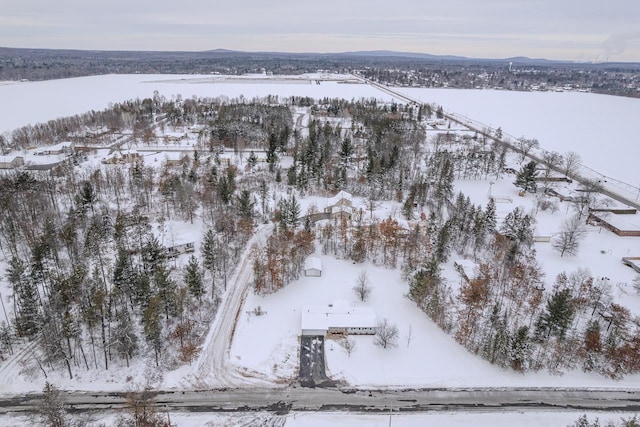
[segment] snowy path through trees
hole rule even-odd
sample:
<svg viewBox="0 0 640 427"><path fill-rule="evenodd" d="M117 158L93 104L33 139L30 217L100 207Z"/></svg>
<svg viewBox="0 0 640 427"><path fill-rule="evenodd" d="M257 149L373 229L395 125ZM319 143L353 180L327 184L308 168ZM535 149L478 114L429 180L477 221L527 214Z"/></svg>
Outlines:
<svg viewBox="0 0 640 427"><path fill-rule="evenodd" d="M24 347L12 356L10 360L5 363L0 370L0 384L8 384L20 375L20 372L23 368L23 364L27 362L30 357L36 357L35 354L38 350L38 346L41 340L36 339ZM0 386L0 392L3 392L2 388Z"/></svg>
<svg viewBox="0 0 640 427"><path fill-rule="evenodd" d="M231 281L215 319L203 345L203 351L195 366L194 376L191 382L198 387L227 386L233 386L244 385L258 381L264 385L268 383L268 379L259 374L243 371L242 375L229 360L229 355L238 317L243 303L249 289L252 275L252 259L251 255L253 246L264 241L272 230L272 226L268 225L258 229L256 233L247 244L236 272ZM261 378L255 378L258 374Z"/></svg>

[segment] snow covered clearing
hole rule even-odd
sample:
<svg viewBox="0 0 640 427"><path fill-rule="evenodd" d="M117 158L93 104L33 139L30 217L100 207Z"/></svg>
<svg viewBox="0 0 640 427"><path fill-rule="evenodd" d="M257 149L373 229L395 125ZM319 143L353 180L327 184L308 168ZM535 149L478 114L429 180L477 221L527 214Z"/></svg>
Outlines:
<svg viewBox="0 0 640 427"><path fill-rule="evenodd" d="M574 92L524 92L488 90L433 89L401 88L400 91L425 102L441 104L445 111L460 114L495 129L501 127L503 131L517 138L524 137L538 140L542 148L563 154L569 151L577 152L582 158L583 164L606 176L617 179L638 187L640 183L640 177L637 173L637 160L640 156L640 144L635 143L640 132L640 122L637 118L640 113L640 99Z"/></svg>
<svg viewBox="0 0 640 427"><path fill-rule="evenodd" d="M326 340L325 349L329 374L333 379L343 379L351 385L373 387L381 386L390 387L416 386L429 387L640 387L640 376L630 376L621 381L606 380L600 375L583 373L579 371L556 376L543 372L522 374L498 368L471 354L441 330L405 296L409 289L398 270L380 268L369 263L359 264L316 254L321 257L323 265L323 277L302 277L281 291L263 298L250 292L241 313L231 351L231 358L235 364L242 365L271 377L295 379L298 361L301 309L306 304L330 304L339 299L351 301L355 304L372 307L379 319L386 318L399 327L400 337L397 348L383 349L375 345L373 336L353 336L357 347L349 357L338 341ZM362 270L367 271L372 289L370 300L364 303L355 303L353 288ZM252 312L258 306L264 314L257 316ZM639 296L623 296L640 300ZM628 269L620 264L620 270Z"/></svg>
<svg viewBox="0 0 640 427"><path fill-rule="evenodd" d="M525 427L551 426L558 427L571 426L581 415L586 415L590 422L598 419L603 426L608 422L619 422L621 418L629 418L627 414L607 412L588 413L580 412L513 412L491 413L476 412L472 413L440 412L408 414L363 414L336 412L302 412L285 415L275 415L268 413L257 413L203 414L179 412L170 414L170 421L178 427L198 426L225 427L257 426L292 427L338 426L353 427L385 427L390 425L402 427L425 426L455 427L473 425L479 427L510 427L514 425ZM0 419L1 424L7 426L33 426L33 421L30 417L2 415ZM105 423L109 425L115 424L118 418L117 414L88 415L87 421L93 424Z"/></svg>
<svg viewBox="0 0 640 427"><path fill-rule="evenodd" d="M191 75L107 75L35 82L21 82L14 84L0 86L0 97L13 102L4 102L0 108L0 133L9 132L19 127L64 117L107 108L109 104L137 98L151 98L155 90L168 98L180 96L184 99L194 96L203 97L253 98L274 95L283 97L296 96L318 98L375 98L388 100L392 98L365 84L341 83L343 76L313 74L300 76L296 81L300 84L290 84L292 80L282 80L275 76L248 76L251 80L247 82L236 76L199 77Z"/></svg>

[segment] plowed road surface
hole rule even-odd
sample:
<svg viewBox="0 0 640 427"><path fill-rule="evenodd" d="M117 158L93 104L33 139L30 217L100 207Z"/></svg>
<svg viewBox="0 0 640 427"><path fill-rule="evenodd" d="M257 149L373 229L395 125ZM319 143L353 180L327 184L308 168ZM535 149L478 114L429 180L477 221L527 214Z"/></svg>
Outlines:
<svg viewBox="0 0 640 427"><path fill-rule="evenodd" d="M554 409L559 410L602 410L622 412L640 412L640 391L589 390L567 389L417 389L397 390L355 390L288 388L259 388L255 387L186 392L156 392L150 398L162 408L202 412L269 411L283 415L291 411L336 411L374 412L387 411L401 412L422 411L493 411ZM74 411L96 411L122 408L126 406L125 393L93 393L71 392L64 395L68 409ZM40 403L40 394L15 397L0 398L0 413L35 411Z"/></svg>

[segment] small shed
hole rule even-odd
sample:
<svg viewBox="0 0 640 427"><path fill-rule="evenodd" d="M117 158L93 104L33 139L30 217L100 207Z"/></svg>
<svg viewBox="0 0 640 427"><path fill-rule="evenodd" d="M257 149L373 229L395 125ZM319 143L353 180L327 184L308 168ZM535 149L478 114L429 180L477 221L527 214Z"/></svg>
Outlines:
<svg viewBox="0 0 640 427"><path fill-rule="evenodd" d="M304 269L304 275L310 277L321 277L322 273L322 262L320 258L314 257L310 257L306 259Z"/></svg>
<svg viewBox="0 0 640 427"><path fill-rule="evenodd" d="M166 253L169 258L175 258L182 254L188 253L192 253L195 251L194 242L189 242L187 243L177 244L173 246L166 247Z"/></svg>

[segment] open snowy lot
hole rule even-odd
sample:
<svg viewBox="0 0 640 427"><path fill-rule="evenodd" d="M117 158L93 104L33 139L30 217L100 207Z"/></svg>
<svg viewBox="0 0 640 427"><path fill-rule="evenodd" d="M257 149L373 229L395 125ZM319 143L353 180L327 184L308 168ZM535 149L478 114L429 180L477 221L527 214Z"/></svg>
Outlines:
<svg viewBox="0 0 640 427"><path fill-rule="evenodd" d="M219 426L223 427L244 426L264 426L268 425L294 427L337 426L354 427L385 427L391 425L401 427L426 426L455 427L472 425L480 427L509 427L516 425L523 427L537 427L542 425L560 427L572 425L584 413L580 412L528 412L487 413L458 413L454 412L403 414L365 414L321 412L295 413L284 416L279 416L268 413L241 413L219 414L174 413L170 415L171 422L178 427L197 426ZM605 426L608 421L617 422L622 418L629 418L628 414L608 413L586 413L588 419L592 422L597 419ZM26 417L1 416L0 421L3 425L18 426L32 426L32 420ZM112 424L116 422L118 415L108 414L88 416L90 422Z"/></svg>
<svg viewBox="0 0 640 427"><path fill-rule="evenodd" d="M16 82L12 84L0 85L0 98L12 102L3 102L0 108L0 133L11 131L19 127L95 110L105 109L109 104L137 98L151 98L156 90L167 98L179 95L184 99L195 95L199 97L215 97L219 96L233 98L242 96L248 99L270 95L321 98L376 98L390 101L391 97L367 85L340 82L343 76L315 74L286 80L277 77L257 75L244 78L219 76L209 77L190 75L107 75L34 82Z"/></svg>
<svg viewBox="0 0 640 427"><path fill-rule="evenodd" d="M576 92L524 92L489 90L429 89L401 88L401 92L428 103L438 103L447 112L461 114L495 129L501 126L503 131L517 138L524 137L538 140L543 149L563 154L569 151L577 152L582 158L583 164L607 176L615 178L637 187L640 183L640 177L637 173L637 160L640 156L640 146L637 142L637 137L640 133L640 99Z"/></svg>
<svg viewBox="0 0 640 427"><path fill-rule="evenodd" d="M640 376L629 376L621 381L608 380L597 374L587 374L578 370L558 377L544 372L520 374L510 370L503 370L471 354L441 330L411 301L405 297L408 287L399 270L380 268L369 263L358 264L317 254L323 261L323 277L303 277L279 292L263 297L250 293L240 316L231 352L231 363L283 380L295 378L298 361L301 309L305 305L330 304L337 300L347 300L356 303L353 288L361 271L366 270L372 289L370 300L364 305L373 307L379 320L385 318L399 327L398 348L384 349L375 345L373 336L354 336L356 350L349 356L337 341L327 340L325 344L328 373L336 380L342 379L354 386L366 386L476 387L640 387ZM640 297L620 291L619 295L627 303L632 299L640 308ZM256 317L252 312L258 305L265 314ZM622 273L629 269L618 261L616 266ZM549 252L548 257L559 257L556 252Z"/></svg>

